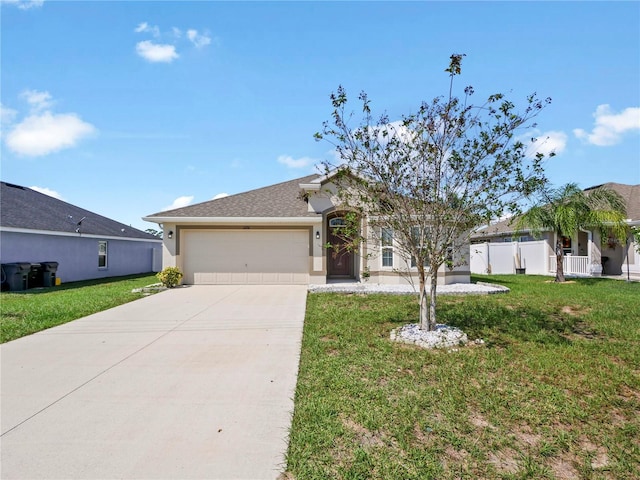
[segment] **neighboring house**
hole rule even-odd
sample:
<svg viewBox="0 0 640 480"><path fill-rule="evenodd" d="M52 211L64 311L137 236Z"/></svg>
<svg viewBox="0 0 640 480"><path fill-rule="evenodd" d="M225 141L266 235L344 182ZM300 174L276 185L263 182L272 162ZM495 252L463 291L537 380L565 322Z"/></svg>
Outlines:
<svg viewBox="0 0 640 480"><path fill-rule="evenodd" d="M526 273L541 274L554 274L556 269L555 248L556 240L554 232L547 231L534 238L529 229L516 233L513 219L508 219L477 230L471 237L471 273L515 273L515 267L526 268ZM628 271L640 275L640 255L637 251L633 235L629 233L627 239L617 240L612 237L602 238L599 230L587 229L575 232L571 237L562 237L565 256L564 265L565 273L584 275L619 275ZM626 223L630 226L640 226L640 185L628 185L616 183L608 183L584 189L586 192L604 186L618 193L625 201L627 212Z"/></svg>
<svg viewBox="0 0 640 480"><path fill-rule="evenodd" d="M331 176L311 175L305 177L230 196L147 216L144 220L161 224L164 232L163 267L176 266L184 272L183 282L187 284L323 284L332 279L367 280L376 283L404 283L408 281L397 272L404 269L416 272L398 253L394 246L393 238L386 235L383 242L367 242L359 254L342 250L336 254L325 245L341 243L332 232L343 223L345 211L340 205L335 194L338 188ZM469 282L468 266L450 269L443 266L437 280L441 284ZM360 229L367 236L367 218L361 220Z"/></svg>
<svg viewBox="0 0 640 480"><path fill-rule="evenodd" d="M0 259L2 264L21 262L29 263L58 262L57 276L63 282L67 282L157 271L161 268L161 240L147 233L22 186L1 182L0 201Z"/></svg>

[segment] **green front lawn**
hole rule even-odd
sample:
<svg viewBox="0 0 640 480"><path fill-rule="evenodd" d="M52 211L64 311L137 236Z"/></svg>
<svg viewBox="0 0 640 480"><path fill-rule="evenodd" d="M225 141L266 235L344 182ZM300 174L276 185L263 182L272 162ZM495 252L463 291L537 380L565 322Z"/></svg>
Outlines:
<svg viewBox="0 0 640 480"><path fill-rule="evenodd" d="M69 283L56 287L27 290L23 292L4 292L0 294L0 344L12 340L104 310L117 306L142 297L142 294L132 293L132 289L158 282L153 274L139 275Z"/></svg>
<svg viewBox="0 0 640 480"><path fill-rule="evenodd" d="M487 343L450 351L429 351L388 341L390 329L416 321L418 313L415 297L384 295L309 294L301 361L285 479L313 479L640 479L640 284L600 279L578 279L566 284L552 284L549 277L527 276L491 276L472 279L506 285L513 291L502 295L438 297L439 322L462 328L471 339L482 338Z"/></svg>

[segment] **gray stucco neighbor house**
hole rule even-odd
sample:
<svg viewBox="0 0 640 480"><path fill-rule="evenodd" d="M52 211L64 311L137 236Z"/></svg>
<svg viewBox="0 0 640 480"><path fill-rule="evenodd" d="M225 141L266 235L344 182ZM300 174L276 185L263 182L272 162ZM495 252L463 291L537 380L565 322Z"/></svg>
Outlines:
<svg viewBox="0 0 640 480"><path fill-rule="evenodd" d="M163 246L163 267L176 266L183 271L185 284L323 284L328 281L345 279L364 280L374 283L398 284L407 282L408 277L417 275L417 270L408 259L402 258L391 233L385 236L384 245L372 235L372 227L366 218L360 218L360 232L369 239L360 255L339 247L336 251L326 248L327 244L340 246L342 241L332 232L343 223L346 212L336 193L341 187L336 184L334 176L315 174L238 194L147 216L144 220L162 225L164 233ZM443 266L438 275L438 283L442 284L470 282L469 265L449 269Z"/></svg>
<svg viewBox="0 0 640 480"><path fill-rule="evenodd" d="M157 271L161 266L161 240L147 233L28 188L0 181L0 260L3 264L18 262L36 263L45 262L58 262L57 276L63 282L68 282Z"/></svg>

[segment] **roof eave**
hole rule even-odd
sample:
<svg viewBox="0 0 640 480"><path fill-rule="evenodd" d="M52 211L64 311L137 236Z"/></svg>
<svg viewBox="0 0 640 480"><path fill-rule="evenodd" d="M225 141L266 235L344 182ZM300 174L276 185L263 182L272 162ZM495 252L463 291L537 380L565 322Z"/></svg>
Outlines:
<svg viewBox="0 0 640 480"><path fill-rule="evenodd" d="M161 224L164 223L171 223L175 224L182 223L202 224L255 225L289 225L293 224L298 225L312 225L322 223L322 215L314 217L177 217L163 216L141 217L144 221Z"/></svg>
<svg viewBox="0 0 640 480"><path fill-rule="evenodd" d="M35 229L19 227L14 227L0 226L0 231L4 232L19 233L43 235L68 237L81 238L94 238L106 240L121 240L141 242L148 242L161 243L163 240L156 238L148 238L134 237L122 235L122 236L110 234L87 233L81 232L70 232L54 230Z"/></svg>

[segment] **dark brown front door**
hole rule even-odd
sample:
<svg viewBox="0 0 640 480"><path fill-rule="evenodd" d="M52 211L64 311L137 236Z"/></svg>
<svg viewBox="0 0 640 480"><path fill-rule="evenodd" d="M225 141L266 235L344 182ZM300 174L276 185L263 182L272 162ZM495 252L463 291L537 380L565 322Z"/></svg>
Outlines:
<svg viewBox="0 0 640 480"><path fill-rule="evenodd" d="M333 277L353 277L353 253L347 250L344 245L344 240L334 234L334 229L329 225L328 237L328 241L334 248L327 248L327 275Z"/></svg>

